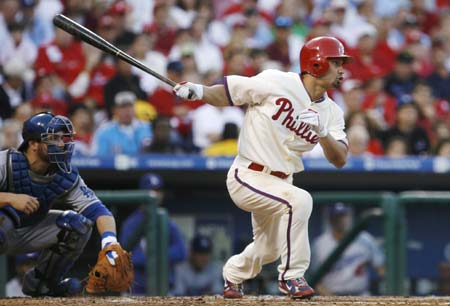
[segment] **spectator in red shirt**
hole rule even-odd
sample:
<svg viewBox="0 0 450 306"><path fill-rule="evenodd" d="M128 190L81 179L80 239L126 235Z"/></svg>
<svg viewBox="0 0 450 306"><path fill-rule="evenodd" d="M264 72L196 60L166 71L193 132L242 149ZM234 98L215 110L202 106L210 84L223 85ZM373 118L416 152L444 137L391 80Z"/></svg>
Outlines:
<svg viewBox="0 0 450 306"><path fill-rule="evenodd" d="M38 56L34 64L36 73L39 75L48 74L54 74L60 81L63 85L66 91L71 95L76 96L73 91L76 86L76 81L80 73L85 69L86 59L80 42L73 39L73 36L58 28L55 29L55 38L51 43L41 46L38 51Z"/></svg>
<svg viewBox="0 0 450 306"><path fill-rule="evenodd" d="M62 97L57 94L58 90L62 90L58 77L54 74L45 74L37 77L34 83L35 97L30 101L33 108L34 112L45 111L49 111L57 115L62 115L66 116L68 109L68 104Z"/></svg>
<svg viewBox="0 0 450 306"><path fill-rule="evenodd" d="M154 45L154 50L158 51L162 53L167 56L169 53L175 41L176 33L176 28L170 25L169 20L169 5L163 2L159 3L155 3L154 12L154 20L152 24L145 27L146 31L150 31L156 33L156 39Z"/></svg>
<svg viewBox="0 0 450 306"><path fill-rule="evenodd" d="M384 84L384 79L378 76L374 76L374 77L367 81L366 82L364 87L365 91L365 96L361 108L372 117L377 119L381 126L385 126L386 128L391 127L395 124L397 103L395 99L383 90Z"/></svg>
<svg viewBox="0 0 450 306"><path fill-rule="evenodd" d="M189 137L190 134L191 124L188 114L190 110L194 109L203 103L201 102L188 102L182 100L172 93L172 87L166 84L163 84L158 87L150 97L149 101L156 109L159 116L162 115L174 118L175 126L179 133L184 137ZM167 69L167 74L170 79L178 83L183 80L184 65L179 61L168 62Z"/></svg>
<svg viewBox="0 0 450 306"><path fill-rule="evenodd" d="M411 0L411 5L410 12L416 17L417 21L420 26L421 30L422 31L428 34L430 34L435 27L439 26L439 18L437 12L429 11L426 6L424 0Z"/></svg>

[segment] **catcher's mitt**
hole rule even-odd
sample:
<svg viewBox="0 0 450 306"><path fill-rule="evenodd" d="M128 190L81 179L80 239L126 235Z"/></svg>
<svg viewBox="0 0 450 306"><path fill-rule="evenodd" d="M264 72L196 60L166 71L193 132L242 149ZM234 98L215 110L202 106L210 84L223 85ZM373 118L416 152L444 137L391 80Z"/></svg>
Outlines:
<svg viewBox="0 0 450 306"><path fill-rule="evenodd" d="M133 266L130 253L122 249L122 247L118 244L110 244L102 249L98 255L98 259L96 264L89 273L87 281L86 290L89 293L122 292L129 290L134 278ZM118 257L114 258L115 264L114 266L109 263L106 253L110 251L115 251Z"/></svg>

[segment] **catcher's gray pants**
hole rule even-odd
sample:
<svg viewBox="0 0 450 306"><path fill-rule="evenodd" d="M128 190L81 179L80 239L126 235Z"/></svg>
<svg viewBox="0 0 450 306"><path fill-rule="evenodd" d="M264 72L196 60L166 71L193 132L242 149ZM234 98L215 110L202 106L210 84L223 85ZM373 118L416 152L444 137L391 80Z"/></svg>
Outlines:
<svg viewBox="0 0 450 306"><path fill-rule="evenodd" d="M24 284L33 287L42 287L42 282L45 282L47 287L53 287L61 280L82 253L85 246L89 239L92 230L90 229L86 234L82 235L78 233L68 231L57 226L56 219L65 211L55 210L50 210L46 217L40 222L34 225L29 226L16 229L10 218L5 215L1 216L0 227L0 254L17 254L41 251L37 264L32 273L27 273ZM37 278L39 279L27 279L27 277ZM34 291L32 287L28 290Z"/></svg>

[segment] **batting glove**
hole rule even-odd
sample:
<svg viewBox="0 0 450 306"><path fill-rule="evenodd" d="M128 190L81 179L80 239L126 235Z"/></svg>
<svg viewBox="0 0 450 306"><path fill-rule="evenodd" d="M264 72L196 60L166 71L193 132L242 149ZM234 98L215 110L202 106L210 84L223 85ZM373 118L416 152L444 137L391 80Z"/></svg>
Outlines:
<svg viewBox="0 0 450 306"><path fill-rule="evenodd" d="M309 109L300 113L298 117L300 121L301 121L309 125L312 130L317 134L319 138L325 137L329 134L327 129L320 120L320 118L319 113L313 110Z"/></svg>
<svg viewBox="0 0 450 306"><path fill-rule="evenodd" d="M203 87L201 84L197 84L189 82L182 82L178 84L173 88L173 92L179 97L186 100L193 101L197 100L201 100L203 96Z"/></svg>

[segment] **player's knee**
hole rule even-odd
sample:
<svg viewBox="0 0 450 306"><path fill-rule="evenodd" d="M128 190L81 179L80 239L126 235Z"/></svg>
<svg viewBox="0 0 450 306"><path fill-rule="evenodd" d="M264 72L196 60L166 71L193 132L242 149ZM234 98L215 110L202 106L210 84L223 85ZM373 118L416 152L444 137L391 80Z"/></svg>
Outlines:
<svg viewBox="0 0 450 306"><path fill-rule="evenodd" d="M312 210L313 201L312 197L309 192L306 191L302 189L298 189L295 193L294 200L293 199L291 206L292 204L293 213L296 218L303 220L308 220L311 214Z"/></svg>

